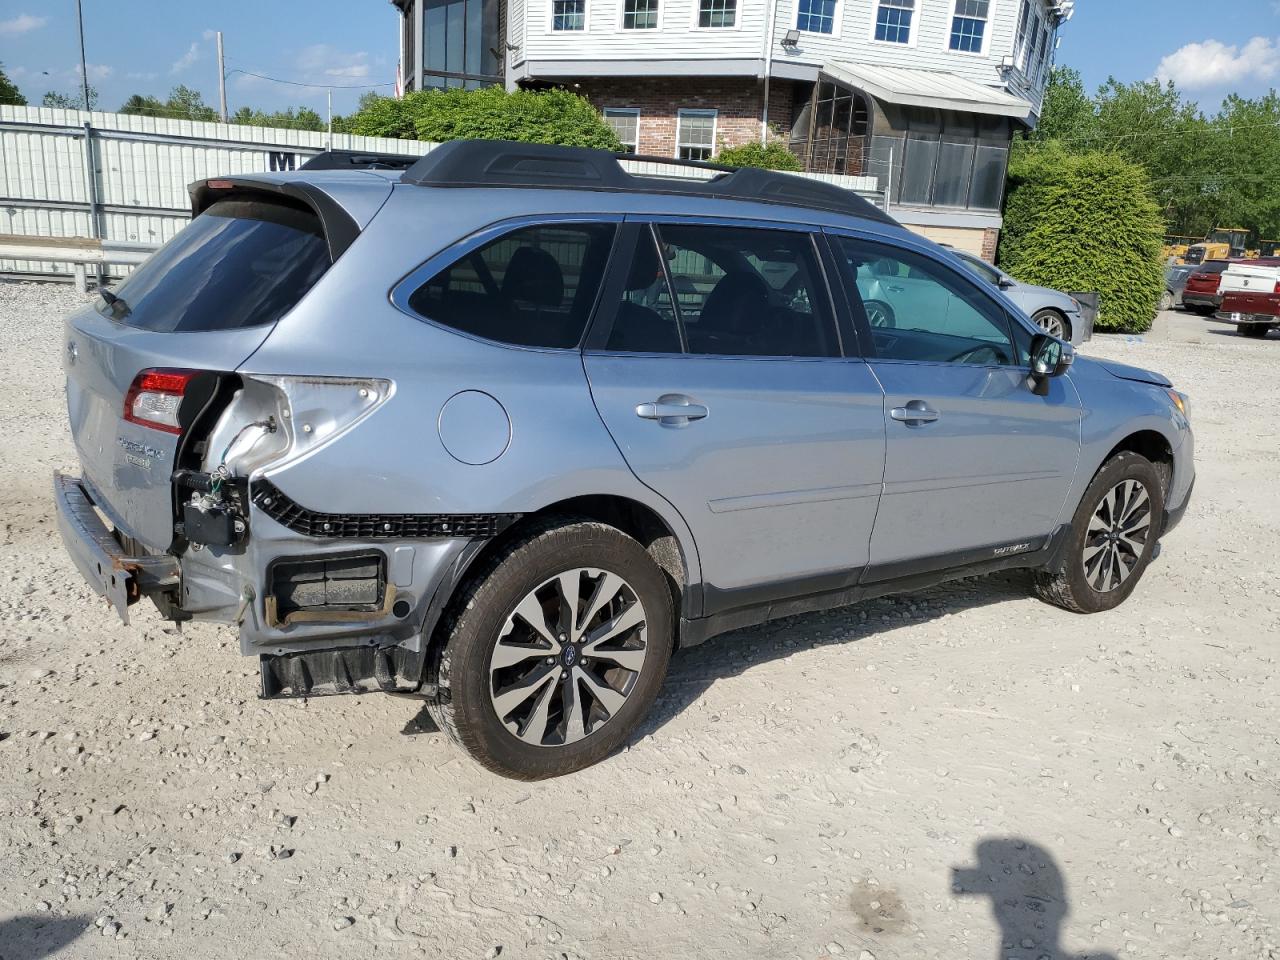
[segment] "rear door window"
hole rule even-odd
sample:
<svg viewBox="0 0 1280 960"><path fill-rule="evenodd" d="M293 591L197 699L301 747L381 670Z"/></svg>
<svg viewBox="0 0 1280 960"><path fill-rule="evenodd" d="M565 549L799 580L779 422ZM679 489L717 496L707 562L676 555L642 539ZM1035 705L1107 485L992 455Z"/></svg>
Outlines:
<svg viewBox="0 0 1280 960"><path fill-rule="evenodd" d="M330 266L330 256L319 219L308 210L279 203L253 200L223 200L209 207L114 289L114 300L98 302L98 311L126 325L159 332L189 332L228 330L274 323L300 301Z"/></svg>
<svg viewBox="0 0 1280 960"><path fill-rule="evenodd" d="M432 277L409 297L409 308L427 319L469 334L509 344L534 347L571 348L578 346L597 296L614 235L614 225L573 223L524 226L468 253Z"/></svg>

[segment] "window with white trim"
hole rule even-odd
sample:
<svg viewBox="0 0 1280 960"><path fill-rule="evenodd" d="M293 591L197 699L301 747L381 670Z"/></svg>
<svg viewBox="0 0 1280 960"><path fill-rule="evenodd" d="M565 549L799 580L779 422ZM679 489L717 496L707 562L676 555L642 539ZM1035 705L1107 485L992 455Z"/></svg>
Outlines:
<svg viewBox="0 0 1280 960"><path fill-rule="evenodd" d="M1029 28L1031 24L1031 14L1032 0L1021 0L1021 7L1017 26L1014 52L1015 62L1020 69L1025 69L1026 56L1029 39Z"/></svg>
<svg viewBox="0 0 1280 960"><path fill-rule="evenodd" d="M614 132L623 146L624 152L633 154L638 152L638 128L640 112L637 108L606 108L603 112L603 116L606 123Z"/></svg>
<svg viewBox="0 0 1280 960"><path fill-rule="evenodd" d="M585 10L586 0L553 0L553 12L552 27L553 31L580 31L585 29Z"/></svg>
<svg viewBox="0 0 1280 960"><path fill-rule="evenodd" d="M915 0L879 0L876 19L874 36L877 41L904 44L910 44L912 21L915 8Z"/></svg>
<svg viewBox="0 0 1280 960"><path fill-rule="evenodd" d="M1042 78L1044 68L1048 58L1051 32L1048 22L1044 21L1041 25L1037 44L1029 70L1033 77L1034 82L1039 83Z"/></svg>
<svg viewBox="0 0 1280 960"><path fill-rule="evenodd" d="M716 116L717 110L689 109L680 109L677 116L677 136L676 157L680 159L697 160L709 160L714 152Z"/></svg>
<svg viewBox="0 0 1280 960"><path fill-rule="evenodd" d="M981 53L984 47L985 35L989 12L989 0L955 0L955 5L950 37L950 49L954 51L977 53Z"/></svg>
<svg viewBox="0 0 1280 960"><path fill-rule="evenodd" d="M698 27L703 28L733 28L736 24L737 0L699 0L698 13Z"/></svg>
<svg viewBox="0 0 1280 960"><path fill-rule="evenodd" d="M622 29L656 29L658 25L659 0L624 0Z"/></svg>
<svg viewBox="0 0 1280 960"><path fill-rule="evenodd" d="M807 32L830 34L834 33L834 28L837 0L798 0L797 29Z"/></svg>

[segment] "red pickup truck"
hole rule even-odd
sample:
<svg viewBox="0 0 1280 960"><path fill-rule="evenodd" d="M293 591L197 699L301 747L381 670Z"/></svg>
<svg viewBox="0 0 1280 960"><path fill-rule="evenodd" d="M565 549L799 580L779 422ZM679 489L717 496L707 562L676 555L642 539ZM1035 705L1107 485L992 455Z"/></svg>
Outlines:
<svg viewBox="0 0 1280 960"><path fill-rule="evenodd" d="M1242 336L1264 338L1270 329L1280 326L1280 261L1270 260L1235 264L1220 276L1221 306L1214 319L1235 324Z"/></svg>
<svg viewBox="0 0 1280 960"><path fill-rule="evenodd" d="M1214 314L1220 306L1219 286L1222 274L1234 260L1215 259L1206 261L1193 273L1187 278L1182 300L1185 307L1206 316Z"/></svg>

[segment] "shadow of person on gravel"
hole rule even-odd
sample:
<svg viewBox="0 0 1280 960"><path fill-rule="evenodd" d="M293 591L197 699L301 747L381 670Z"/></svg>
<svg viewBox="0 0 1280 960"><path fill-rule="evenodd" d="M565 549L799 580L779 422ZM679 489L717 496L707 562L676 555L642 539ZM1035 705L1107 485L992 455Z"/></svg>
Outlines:
<svg viewBox="0 0 1280 960"><path fill-rule="evenodd" d="M18 916L8 920L0 920L0 960L38 960L55 955L93 925L92 917L82 915L60 918L47 916Z"/></svg>
<svg viewBox="0 0 1280 960"><path fill-rule="evenodd" d="M998 960L1023 956L1040 960L1116 960L1115 955L1107 952L1071 953L1060 945L1061 927L1068 912L1068 904L1062 875L1052 856L1044 848L1020 838L987 838L976 847L977 866L952 869L952 890L956 895L989 897L1001 934L995 950Z"/></svg>

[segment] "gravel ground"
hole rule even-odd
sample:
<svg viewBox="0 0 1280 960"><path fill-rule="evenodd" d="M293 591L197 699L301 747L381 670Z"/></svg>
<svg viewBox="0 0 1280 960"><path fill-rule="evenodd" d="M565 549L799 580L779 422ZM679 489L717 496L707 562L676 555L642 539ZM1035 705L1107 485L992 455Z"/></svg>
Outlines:
<svg viewBox="0 0 1280 960"><path fill-rule="evenodd" d="M381 696L264 703L256 700L256 664L240 657L231 630L198 624L179 632L146 608L127 629L93 599L59 545L48 494L50 469L75 465L63 413L58 320L79 298L65 287L0 283L0 347L7 397L0 411L3 533L0 562L0 958L71 957L404 957L1003 958L1275 958L1280 955L1280 690L1276 680L1280 511L1273 493L1280 457L1271 409L1280 402L1280 337L1247 342L1197 318L1168 314L1146 339L1099 338L1082 351L1162 370L1191 395L1200 462L1194 506L1129 604L1109 615L1081 618L1031 600L1019 574L983 579L737 632L675 657L661 704L632 747L586 773L535 786L495 779L451 749L410 700Z"/></svg>

